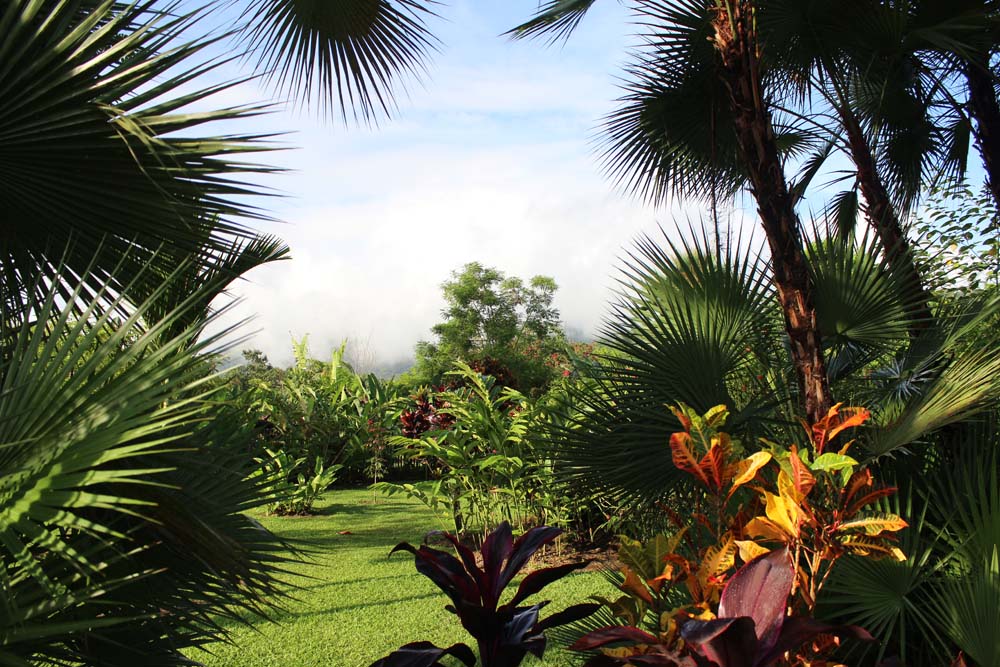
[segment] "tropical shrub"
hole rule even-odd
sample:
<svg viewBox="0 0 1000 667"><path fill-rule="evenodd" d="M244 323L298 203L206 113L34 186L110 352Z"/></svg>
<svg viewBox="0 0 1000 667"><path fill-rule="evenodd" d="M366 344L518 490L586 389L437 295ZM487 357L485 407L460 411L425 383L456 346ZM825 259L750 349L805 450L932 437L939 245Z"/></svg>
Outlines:
<svg viewBox="0 0 1000 667"><path fill-rule="evenodd" d="M787 551L780 550L761 555L746 563L726 584L721 593L717 618L706 620L694 618L684 621L680 629L681 641L673 648L660 637L633 627L606 627L587 634L569 648L579 651L593 651L611 644L626 644L618 648L606 649L588 659L584 667L605 667L639 665L666 667L763 667L784 662L785 654L798 652L803 645L821 636L871 639L867 632L857 627L831 625L807 617L787 615L786 610L797 572ZM811 660L801 665L830 664Z"/></svg>
<svg viewBox="0 0 1000 667"><path fill-rule="evenodd" d="M541 658L546 648L545 630L582 619L595 611L599 605L586 603L575 605L542 620L539 612L546 602L520 606L527 598L538 593L547 585L586 565L580 562L535 570L524 577L514 595L501 605L504 591L540 548L556 539L560 529L542 526L532 528L514 541L510 523L503 522L485 537L478 562L475 553L461 542L457 536L445 534L459 556L427 546L415 547L408 543L400 543L390 553L405 551L412 553L418 572L432 580L452 601L445 609L457 616L463 626L476 641L480 663L484 667L518 667L529 653ZM477 664L476 655L468 645L460 643L440 649L427 641L407 644L370 667L436 667L439 659L447 655L455 657L469 667Z"/></svg>
<svg viewBox="0 0 1000 667"><path fill-rule="evenodd" d="M558 499L551 464L531 441L530 433L539 416L536 406L520 392L498 386L492 377L482 375L461 363L458 369L448 375L461 381L461 387L434 394L435 406L427 421L438 426L416 439L397 437L390 440L400 452L428 466L433 479L423 482L378 484L377 488L389 494L402 493L415 498L436 511L449 513L459 535L470 535L506 520L521 530L559 516ZM408 423L417 424L415 416Z"/></svg>
<svg viewBox="0 0 1000 667"><path fill-rule="evenodd" d="M441 286L448 307L441 312L445 320L432 327L437 339L433 342L421 341L416 348L416 364L409 374L419 384L440 384L457 363L464 363L484 374L493 376L500 384L530 394L543 390L556 375L552 367L545 363L549 355L565 346L557 309L551 304L557 287L551 277L535 276L527 284L519 278L505 276L501 271L472 262L466 265Z"/></svg>
<svg viewBox="0 0 1000 667"><path fill-rule="evenodd" d="M624 567L617 585L624 595L616 601L601 600L622 625L594 630L573 645L579 650L595 649L628 640L629 646L609 649L589 664L647 664L637 657L649 655L648 664L686 665L703 658L719 666L768 664L817 634L831 634L833 625L811 622L817 598L838 561L847 554L905 559L892 537L907 524L898 516L872 511L869 506L894 493L894 488L874 488L872 474L847 455L850 443L828 452L831 439L867 420L867 410L832 408L825 420L808 428L808 445L801 450L769 442L769 450L746 454L742 444L720 430L729 413L721 405L702 415L683 405L673 411L684 427L670 438L671 457L677 468L697 481L699 493L694 496L690 518L671 512L677 530L670 536L660 535L645 544L623 537L619 555ZM803 619L789 622L790 643L778 638L787 607L797 611ZM799 655L803 661L817 659L832 646L814 644ZM732 653L725 659L723 645L742 646L740 657ZM747 565L730 579L738 558ZM744 623L739 616L753 616L758 624ZM765 582L771 591L750 590Z"/></svg>
<svg viewBox="0 0 1000 667"><path fill-rule="evenodd" d="M301 515L311 513L314 504L334 482L341 465L324 466L321 457L316 457L311 472L298 472L306 461L304 457L293 459L287 452L265 449L268 458L256 458L257 463L261 465L261 474L273 499L267 507L269 513L281 515Z"/></svg>

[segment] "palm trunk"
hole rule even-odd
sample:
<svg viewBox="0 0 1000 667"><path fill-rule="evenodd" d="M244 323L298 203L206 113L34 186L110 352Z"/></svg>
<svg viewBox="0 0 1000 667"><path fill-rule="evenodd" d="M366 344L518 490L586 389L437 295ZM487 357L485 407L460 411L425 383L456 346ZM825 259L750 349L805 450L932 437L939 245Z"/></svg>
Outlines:
<svg viewBox="0 0 1000 667"><path fill-rule="evenodd" d="M916 266L910 245L885 186L877 170L871 148L857 119L851 109L841 104L838 110L847 135L850 148L857 171L859 184L866 203L865 213L870 225L878 234L886 261L894 273L903 279L912 301L908 299L906 305L910 320L909 329L911 337L915 337L932 323L932 314L929 307L930 295L924 285L922 277Z"/></svg>
<svg viewBox="0 0 1000 667"><path fill-rule="evenodd" d="M992 76L989 69L989 58L986 54L981 62L968 62L964 68L969 91L969 111L976 124L975 137L987 175L987 181L995 202L1000 209L1000 108L995 93Z"/></svg>
<svg viewBox="0 0 1000 667"><path fill-rule="evenodd" d="M773 278L778 294L790 343L792 359L807 418L812 424L824 417L832 404L812 293L811 280L801 242L800 223L794 208L794 200L789 191L774 134L769 110L763 98L754 25L753 4L750 0L726 0L724 7L717 9L715 24L715 42L723 63L723 75L734 114L735 128L742 160L747 171L771 253Z"/></svg>

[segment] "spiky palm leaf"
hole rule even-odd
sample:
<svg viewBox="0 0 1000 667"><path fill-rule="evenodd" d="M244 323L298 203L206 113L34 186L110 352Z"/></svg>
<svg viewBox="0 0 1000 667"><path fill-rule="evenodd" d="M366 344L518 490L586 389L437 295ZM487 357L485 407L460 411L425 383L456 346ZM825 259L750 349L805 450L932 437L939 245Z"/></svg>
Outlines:
<svg viewBox="0 0 1000 667"><path fill-rule="evenodd" d="M371 121L394 110L393 91L406 76L418 76L424 72L427 58L436 47L436 41L427 28L427 20L434 17L435 0L254 0L242 4L243 40L258 67L282 92L308 104L316 100L325 113L338 106L345 119L351 114L356 119Z"/></svg>
<svg viewBox="0 0 1000 667"><path fill-rule="evenodd" d="M720 76L721 64L713 39L712 10L708 3L692 0L667 3L637 0L634 4L644 43L626 72L625 94L620 100L621 106L605 118L602 138L605 145L601 158L606 173L625 189L655 202L673 194L714 200L730 198L747 186L747 176L740 157L729 94ZM786 157L801 156L817 146L817 134L794 117L775 113L774 125L777 143ZM771 81L770 70L765 73L765 81Z"/></svg>
<svg viewBox="0 0 1000 667"><path fill-rule="evenodd" d="M905 517L910 526L900 533L900 546L907 560L859 558L849 557L839 562L819 601L818 614L822 617L863 627L879 641L876 645L864 647L860 652L874 656L875 664L890 656L897 656L903 664L915 667L932 667L946 663L953 657L950 645L940 624L933 596L946 564L947 547L928 516L932 504L944 500L928 498L926 488L918 492L911 486L903 497L897 496L884 504L884 510Z"/></svg>
<svg viewBox="0 0 1000 667"><path fill-rule="evenodd" d="M608 500L628 505L648 505L676 491L682 478L672 463L667 438L680 426L666 406L683 402L703 411L722 402L730 406L733 414L729 428L739 435L769 432L771 422L780 422L789 380L787 365L777 362L783 354L774 332L779 329L770 284L756 253L746 251L738 238L716 244L704 236L695 240L672 241L665 236L663 249L648 237L641 238L625 262L622 293L602 331L600 342L616 352L569 394L576 414L551 432L561 471L575 486L602 493Z"/></svg>
<svg viewBox="0 0 1000 667"><path fill-rule="evenodd" d="M597 0L546 0L539 8L534 17L506 33L516 38L523 38L541 36L546 36L553 42L568 38Z"/></svg>
<svg viewBox="0 0 1000 667"><path fill-rule="evenodd" d="M126 283L135 275L147 275L154 291L157 273L138 270L147 261L159 262L159 276L171 274L176 264L174 256L226 252L234 241L255 236L240 219L265 217L244 198L262 192L248 178L272 170L242 161L242 155L267 148L264 135L207 135L203 126L218 121L246 119L267 110L262 106L248 106L201 112L184 110L233 84L190 90L190 83L219 64L198 62L197 55L213 41L185 42L185 35L201 14L184 12L174 3L96 1L42 2L11 0L0 9L0 223L0 262L6 291L32 284L34 276L62 263L61 273L86 274L99 283L113 274Z"/></svg>
<svg viewBox="0 0 1000 667"><path fill-rule="evenodd" d="M183 265L145 302L129 293L130 286L147 284L141 275L123 288L118 281L105 281L101 295L87 296L81 286L68 296L39 280L15 314L32 313L32 318L4 317L0 322L0 579L4 592L0 613L0 655L10 664L32 659L115 665L185 663L180 650L225 635L216 616L267 610L283 596L276 577L287 558L279 553L282 543L241 513L270 500L250 477L251 465L243 450L251 436L225 420L224 407L206 404L206 356L230 330L192 343L207 322L203 317L171 334L193 311L201 312L204 300L195 292L168 313L149 314L189 267ZM85 275L82 285L96 280Z"/></svg>

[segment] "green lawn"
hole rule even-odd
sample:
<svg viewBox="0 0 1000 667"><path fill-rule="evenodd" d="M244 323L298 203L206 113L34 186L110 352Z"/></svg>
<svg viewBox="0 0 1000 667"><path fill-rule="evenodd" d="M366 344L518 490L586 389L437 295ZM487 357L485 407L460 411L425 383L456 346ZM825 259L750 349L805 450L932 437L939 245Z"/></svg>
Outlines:
<svg viewBox="0 0 1000 667"><path fill-rule="evenodd" d="M259 623L253 628L231 627L234 645L214 644L211 656L199 652L190 656L214 667L365 667L402 644L425 639L441 645L467 640L455 617L442 609L448 599L414 569L412 556L404 553L387 558L388 551L401 540L418 544L427 531L443 527L432 513L412 500L380 497L376 505L369 490L345 490L328 493L316 516L299 518L261 517L262 524L286 539L307 542L315 552L308 563L293 568L303 576L295 581L301 587L274 623ZM551 585L539 597L554 601L546 610L551 613L596 593L607 595L614 592L598 573L577 573ZM535 667L566 667L572 664L569 654L551 646L544 661L527 662Z"/></svg>

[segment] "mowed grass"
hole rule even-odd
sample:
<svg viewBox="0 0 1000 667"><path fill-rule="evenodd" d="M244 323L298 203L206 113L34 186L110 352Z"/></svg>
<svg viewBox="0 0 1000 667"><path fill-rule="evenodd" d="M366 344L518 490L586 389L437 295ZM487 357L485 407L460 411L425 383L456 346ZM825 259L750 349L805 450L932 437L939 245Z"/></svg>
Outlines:
<svg viewBox="0 0 1000 667"><path fill-rule="evenodd" d="M254 627L230 626L233 644L222 643L211 645L212 655L197 651L189 656L211 667L365 667L403 644L424 639L445 647L460 640L472 644L454 616L443 609L448 600L429 580L415 572L412 556L403 552L387 558L390 549L401 540L418 545L428 531L444 527L435 515L418 503L405 499L379 497L376 503L370 490L340 490L329 493L317 507L319 514L309 517L257 517L265 526L287 540L303 544L312 551L307 562L295 566L295 599L285 601L285 611L274 615L275 623L255 622ZM583 601L592 594L610 595L614 592L598 573L588 572L571 575L549 586L536 599L552 599L542 616ZM571 654L551 645L543 661L529 660L524 664L534 667L568 667L574 663Z"/></svg>

